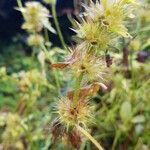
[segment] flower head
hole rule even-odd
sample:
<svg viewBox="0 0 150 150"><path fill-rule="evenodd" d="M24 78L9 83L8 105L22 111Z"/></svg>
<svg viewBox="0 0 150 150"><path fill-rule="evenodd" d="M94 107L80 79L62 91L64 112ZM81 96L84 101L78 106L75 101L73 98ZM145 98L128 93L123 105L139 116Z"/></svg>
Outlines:
<svg viewBox="0 0 150 150"><path fill-rule="evenodd" d="M98 1L95 2L97 3L92 2L91 1L90 6L84 6L85 8L85 21L83 18L83 21L79 24L78 25L78 29L75 31L78 33L78 37L85 40L95 42L99 44L104 50L106 47L106 46L110 45L110 41L112 41L112 39L118 37L118 35L120 35L124 37L131 37L126 27L125 28L126 23L125 20L127 19L128 15L128 5L132 4L131 3L123 2L121 2L121 0L110 2L112 3L108 3L108 0L102 0L101 3ZM116 36L111 36L114 35Z"/></svg>
<svg viewBox="0 0 150 150"><path fill-rule="evenodd" d="M52 64L52 67L61 68L69 67L72 71L73 75L78 78L81 74L82 74L85 81L105 81L105 78L103 77L106 77L108 73L108 69L110 69L107 67L106 60L102 57L97 56L97 53L96 53L92 51L84 50L85 49L81 46L83 45L79 45L68 57L65 62L58 63L54 64Z"/></svg>
<svg viewBox="0 0 150 150"><path fill-rule="evenodd" d="M83 42L85 46L86 44L86 47L94 47L100 50L104 50L108 48L109 45L113 45L114 39L115 39L114 34L111 33L107 31L107 26L100 27L99 23L92 22L90 21L88 22L84 20L81 24L77 24L78 26L76 30L74 30L77 34L77 35Z"/></svg>
<svg viewBox="0 0 150 150"><path fill-rule="evenodd" d="M54 30L51 26L48 18L49 14L49 13L48 9L41 5L40 3L36 2L27 2L25 6L26 7L20 8L20 10L23 14L25 21L25 22L22 26L23 29L25 29L30 32L40 32L43 28L44 27L48 28L51 32L54 32Z"/></svg>
<svg viewBox="0 0 150 150"><path fill-rule="evenodd" d="M81 75L79 74L83 74L83 76L86 80L87 81L104 81L105 79L104 77L106 76L108 69L106 63L106 62L103 58L99 57L96 56L96 55L85 52L82 52L81 56L80 56L76 62L72 64L71 68L73 72L73 74L77 77Z"/></svg>
<svg viewBox="0 0 150 150"><path fill-rule="evenodd" d="M93 107L91 106L87 100L83 100L81 101L79 100L76 106L74 106L72 101L68 98L66 97L64 97L60 99L56 107L56 112L58 113L60 122L68 127L76 125L82 125L86 128L88 121L89 123L92 118Z"/></svg>

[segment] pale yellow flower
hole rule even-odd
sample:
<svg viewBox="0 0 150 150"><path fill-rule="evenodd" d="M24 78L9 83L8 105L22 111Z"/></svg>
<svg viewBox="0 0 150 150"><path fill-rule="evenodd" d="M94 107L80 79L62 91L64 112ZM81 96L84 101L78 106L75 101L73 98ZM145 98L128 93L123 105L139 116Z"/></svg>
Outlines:
<svg viewBox="0 0 150 150"><path fill-rule="evenodd" d="M49 20L49 13L48 9L43 6L43 5L38 2L27 2L25 5L25 7L19 9L23 14L25 21L23 25L22 24L22 28L27 30L27 31L35 33L36 32L40 32L43 28L44 27L48 29L52 32L55 32L53 28L52 28L50 23Z"/></svg>

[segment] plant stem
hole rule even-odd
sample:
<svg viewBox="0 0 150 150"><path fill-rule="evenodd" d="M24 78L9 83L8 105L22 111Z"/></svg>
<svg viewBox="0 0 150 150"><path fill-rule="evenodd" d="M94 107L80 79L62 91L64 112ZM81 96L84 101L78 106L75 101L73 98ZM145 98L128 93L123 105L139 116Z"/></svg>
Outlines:
<svg viewBox="0 0 150 150"><path fill-rule="evenodd" d="M130 53L130 65L131 73L131 77L132 79L133 67L133 53L130 49L129 55Z"/></svg>
<svg viewBox="0 0 150 150"><path fill-rule="evenodd" d="M56 4L52 4L52 14L54 21L57 32L60 39L60 41L64 49L68 50L65 43L61 30L59 24L57 17L56 10Z"/></svg>
<svg viewBox="0 0 150 150"><path fill-rule="evenodd" d="M117 130L116 133L113 143L112 148L112 150L115 150L116 145L121 133L121 131L119 130Z"/></svg>
<svg viewBox="0 0 150 150"><path fill-rule="evenodd" d="M75 107L77 103L79 98L80 90L80 86L83 76L83 74L80 74L80 76L76 78L75 87L73 98L73 103Z"/></svg>
<svg viewBox="0 0 150 150"><path fill-rule="evenodd" d="M91 136L88 132L81 127L77 125L76 124L76 128L90 140L98 149L99 150L104 150L100 144Z"/></svg>
<svg viewBox="0 0 150 150"><path fill-rule="evenodd" d="M23 7L21 0L17 0L17 3L20 9L21 8Z"/></svg>
<svg viewBox="0 0 150 150"><path fill-rule="evenodd" d="M44 30L44 34L46 42L47 43L49 44L50 42L49 38L48 31L45 27Z"/></svg>
<svg viewBox="0 0 150 150"><path fill-rule="evenodd" d="M58 91L59 96L60 94L60 85L57 72L55 68L52 69L54 75L57 87ZM45 46L42 44L41 47L42 51L43 50L47 57L50 61L52 64L53 62L53 61L48 52Z"/></svg>

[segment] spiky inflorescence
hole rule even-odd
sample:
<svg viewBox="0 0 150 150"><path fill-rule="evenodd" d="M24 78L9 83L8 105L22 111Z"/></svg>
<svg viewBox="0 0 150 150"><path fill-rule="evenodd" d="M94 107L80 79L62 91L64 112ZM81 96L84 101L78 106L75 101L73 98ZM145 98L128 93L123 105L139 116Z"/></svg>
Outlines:
<svg viewBox="0 0 150 150"><path fill-rule="evenodd" d="M77 34L77 36L87 43L87 45L90 45L98 47L99 50L104 50L108 49L111 45L113 45L115 40L120 36L127 37L125 38L131 37L126 27L125 28L126 22L126 20L131 12L132 11L129 11L128 7L132 6L130 5L132 4L127 1L119 0L118 1L108 2L108 0L102 0L101 3L97 0L96 3L95 3L91 1L90 6L84 6L85 10L84 16L85 16L84 20L82 17L82 21L81 23L77 23L77 29L75 30Z"/></svg>
<svg viewBox="0 0 150 150"><path fill-rule="evenodd" d="M79 77L79 75L83 74L83 78L87 80L85 81L104 81L107 74L108 70L106 63L103 58L95 56L94 54L89 54L91 53L87 54L85 51L84 55L81 56L71 67L72 70L74 75L77 77Z"/></svg>
<svg viewBox="0 0 150 150"><path fill-rule="evenodd" d="M119 33L120 30L125 33L127 32L127 29L125 29L125 22L124 22L127 17L127 4L122 2L121 1L121 0L113 2L107 2L107 0L103 0L101 3L101 4L97 1L95 5L92 1L91 3L92 4L88 7L85 6L86 12L85 12L88 21L90 20L94 22L99 22L99 25L103 27L106 27L108 31L112 32Z"/></svg>
<svg viewBox="0 0 150 150"><path fill-rule="evenodd" d="M40 3L36 2L27 2L25 6L26 7L20 8L19 9L22 13L24 17L25 21L25 22L22 26L22 28L27 30L27 31L35 33L36 32L40 32L43 28L44 27L48 28L49 29L53 32L54 32L54 30L51 26L48 18L49 14L49 13L48 9L41 5Z"/></svg>
<svg viewBox="0 0 150 150"><path fill-rule="evenodd" d="M99 23L90 22L86 22L85 20L81 23L83 24L78 24L78 28L79 29L75 30L77 34L78 37L83 40L83 42L86 47L87 48L94 47L95 51L97 48L101 50L104 49L106 49L110 46L108 45L113 45L114 41L114 34L107 32L106 26L105 28L100 27L99 24Z"/></svg>
<svg viewBox="0 0 150 150"><path fill-rule="evenodd" d="M67 127L67 128L71 126L80 125L86 127L88 122L90 122L93 117L92 116L93 110L93 106L90 105L89 102L90 101L84 100L81 101L79 100L76 106L74 106L72 101L66 97L62 97L64 98L61 98L57 104L56 109L57 114L58 112L59 117L59 121Z"/></svg>

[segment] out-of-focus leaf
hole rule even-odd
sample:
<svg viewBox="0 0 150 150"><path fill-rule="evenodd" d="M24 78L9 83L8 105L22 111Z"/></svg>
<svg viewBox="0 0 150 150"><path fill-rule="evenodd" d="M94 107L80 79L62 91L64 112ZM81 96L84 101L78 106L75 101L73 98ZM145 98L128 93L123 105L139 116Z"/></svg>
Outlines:
<svg viewBox="0 0 150 150"><path fill-rule="evenodd" d="M50 22L44 21L43 20L43 24L50 32L55 33L56 33L56 32L52 26L51 26Z"/></svg>
<svg viewBox="0 0 150 150"><path fill-rule="evenodd" d="M91 95L95 93L101 88L105 90L107 90L107 87L102 83L101 83L96 82L92 84L84 87L80 89L80 95L79 93L80 97L79 95L80 99L83 99L87 96ZM74 91L69 91L67 94L67 95L69 99L73 99Z"/></svg>
<svg viewBox="0 0 150 150"><path fill-rule="evenodd" d="M56 68L60 68L61 69L66 67L70 64L66 62L63 63L59 63L53 64L51 66Z"/></svg>
<svg viewBox="0 0 150 150"><path fill-rule="evenodd" d="M132 120L133 123L141 123L145 122L145 117L142 115L137 115L139 116L135 116Z"/></svg>
<svg viewBox="0 0 150 150"><path fill-rule="evenodd" d="M8 78L8 79L0 81L0 91L3 92L8 93L12 93L16 91L17 89L16 82L13 80Z"/></svg>
<svg viewBox="0 0 150 150"><path fill-rule="evenodd" d="M135 127L135 132L137 135L141 134L144 128L145 127L141 124L137 124Z"/></svg>
<svg viewBox="0 0 150 150"><path fill-rule="evenodd" d="M122 103L120 110L120 114L121 118L123 121L124 122L128 121L131 117L132 113L132 107L130 102L128 101L126 101Z"/></svg>

